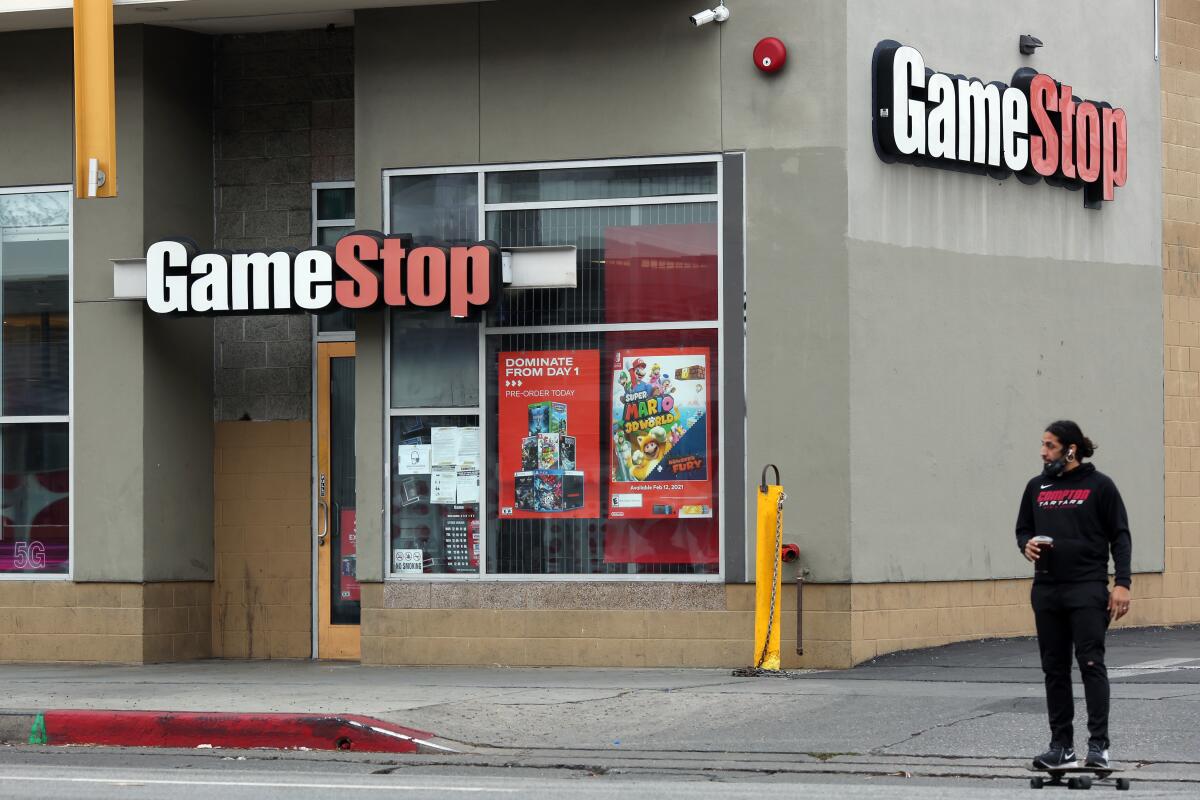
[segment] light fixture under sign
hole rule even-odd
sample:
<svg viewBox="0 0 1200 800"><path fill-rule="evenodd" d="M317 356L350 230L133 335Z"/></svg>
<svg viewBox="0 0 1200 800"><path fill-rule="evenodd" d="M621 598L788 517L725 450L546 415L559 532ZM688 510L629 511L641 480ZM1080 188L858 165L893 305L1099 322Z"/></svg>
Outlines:
<svg viewBox="0 0 1200 800"><path fill-rule="evenodd" d="M577 248L573 246L545 246L541 247L513 247L502 250L502 260L503 282L506 288L530 289L535 288L577 288Z"/></svg>

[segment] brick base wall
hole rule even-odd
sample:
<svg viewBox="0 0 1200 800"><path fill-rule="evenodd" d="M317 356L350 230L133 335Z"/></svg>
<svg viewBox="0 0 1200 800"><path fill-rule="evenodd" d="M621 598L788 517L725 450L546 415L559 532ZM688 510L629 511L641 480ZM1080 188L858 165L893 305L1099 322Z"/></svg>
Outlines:
<svg viewBox="0 0 1200 800"><path fill-rule="evenodd" d="M716 584L620 583L502 583L483 584L427 583L365 584L362 597L362 662L366 664L653 667L748 667L753 657L754 587ZM812 630L823 636L834 637L828 605L836 606L841 587L816 586L805 590L806 638ZM782 602L781 637L785 666L797 667L795 586L785 586ZM837 642L806 642L824 660L834 660Z"/></svg>
<svg viewBox="0 0 1200 800"><path fill-rule="evenodd" d="M137 664L210 657L211 583L203 582L134 584L122 583L73 583L66 581L0 581L0 662L88 662Z"/></svg>

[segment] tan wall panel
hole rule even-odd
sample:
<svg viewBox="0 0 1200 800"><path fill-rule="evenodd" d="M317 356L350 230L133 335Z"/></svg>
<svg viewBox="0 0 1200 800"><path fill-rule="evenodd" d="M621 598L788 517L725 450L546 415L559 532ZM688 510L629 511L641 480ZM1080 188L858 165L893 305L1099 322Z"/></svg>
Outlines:
<svg viewBox="0 0 1200 800"><path fill-rule="evenodd" d="M214 553L216 572L211 609L210 640L214 656L230 658L308 658L311 654L311 422L225 422L216 424L214 458L216 507L214 518Z"/></svg>

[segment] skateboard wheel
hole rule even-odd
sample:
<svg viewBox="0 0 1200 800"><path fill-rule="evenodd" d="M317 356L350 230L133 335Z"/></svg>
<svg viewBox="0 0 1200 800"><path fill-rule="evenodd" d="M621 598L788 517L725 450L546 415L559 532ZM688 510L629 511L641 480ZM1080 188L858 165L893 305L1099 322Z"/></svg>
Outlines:
<svg viewBox="0 0 1200 800"><path fill-rule="evenodd" d="M1033 789L1042 789L1044 786L1044 779L1039 776L1035 776L1030 779L1030 787Z"/></svg>
<svg viewBox="0 0 1200 800"><path fill-rule="evenodd" d="M1131 785L1130 779L1126 778L1118 778L1116 781L1116 788L1119 790L1125 791L1130 789Z"/></svg>
<svg viewBox="0 0 1200 800"><path fill-rule="evenodd" d="M1090 790L1092 783L1092 779L1086 776L1082 776L1077 779L1078 788L1082 790Z"/></svg>

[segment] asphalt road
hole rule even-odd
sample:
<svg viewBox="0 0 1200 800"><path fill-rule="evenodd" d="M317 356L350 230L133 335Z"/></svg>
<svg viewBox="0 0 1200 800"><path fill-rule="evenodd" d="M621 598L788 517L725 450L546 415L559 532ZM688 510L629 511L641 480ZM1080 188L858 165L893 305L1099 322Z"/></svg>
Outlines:
<svg viewBox="0 0 1200 800"><path fill-rule="evenodd" d="M891 798L922 800L1028 797L1025 777L981 780L908 778L892 775L792 775L720 773L663 773L620 770L603 773L583 769L463 768L435 767L398 768L356 761L289 758L268 761L251 755L244 762L217 755L202 757L189 753L147 753L123 751L33 752L0 752L0 798L127 800L168 797L172 800L219 797L223 800L269 800L275 798L373 798L377 797L434 798L511 798L599 800L652 797L656 800L716 800L720 798L757 800L765 795L833 797L860 800ZM1194 796L1194 787L1141 782L1127 796L1145 798Z"/></svg>

